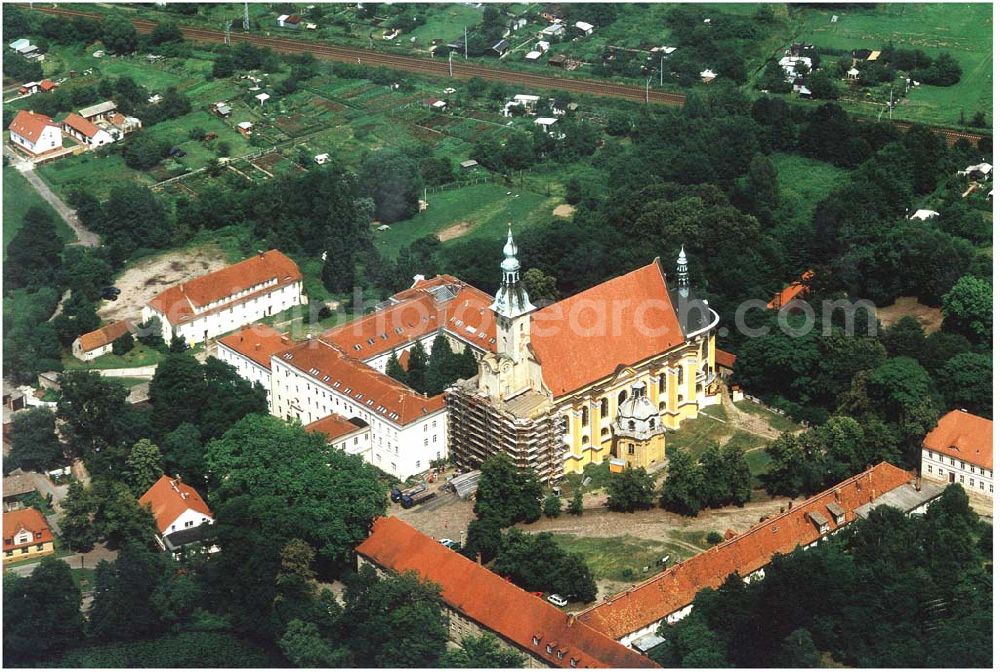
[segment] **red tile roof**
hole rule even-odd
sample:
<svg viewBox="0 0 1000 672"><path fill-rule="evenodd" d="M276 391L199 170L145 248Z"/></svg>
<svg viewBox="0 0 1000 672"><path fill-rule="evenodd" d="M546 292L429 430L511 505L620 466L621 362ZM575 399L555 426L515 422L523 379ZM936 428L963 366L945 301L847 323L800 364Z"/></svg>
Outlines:
<svg viewBox="0 0 1000 672"><path fill-rule="evenodd" d="M366 360L402 347L439 329L443 329L483 350L495 350L495 317L489 307L493 300L489 295L450 276L438 276L432 279L419 281L412 287L393 296L395 304L325 332L322 337L355 357ZM454 294L453 298L438 301L431 290L448 286Z"/></svg>
<svg viewBox="0 0 1000 672"><path fill-rule="evenodd" d="M87 137L92 138L101 130L95 124L75 113L69 113L65 118L62 123L67 127L77 131Z"/></svg>
<svg viewBox="0 0 1000 672"><path fill-rule="evenodd" d="M836 504L845 512L844 526L856 518L854 510L912 479L910 473L884 462L793 507L785 513L769 519L742 533L666 570L633 588L581 613L579 619L615 639L626 636L662 619L690 604L700 589L718 587L727 576L735 572L744 577L767 565L775 554L789 553L799 546L807 546L823 536L809 516L815 514L822 518L832 530L838 527L827 507Z"/></svg>
<svg viewBox="0 0 1000 672"><path fill-rule="evenodd" d="M88 352L105 346L112 343L127 333L133 332L134 328L128 320L122 320L111 323L91 332L84 334L79 337L81 347L84 352Z"/></svg>
<svg viewBox="0 0 1000 672"><path fill-rule="evenodd" d="M255 323L244 327L238 331L218 339L218 343L241 355L250 359L264 368L270 370L272 355L292 347L293 342L289 336L281 333L268 325L259 323Z"/></svg>
<svg viewBox="0 0 1000 672"><path fill-rule="evenodd" d="M27 508L3 513L3 550L6 551L37 544L41 544L54 541L53 535L42 513L34 508ZM29 542L18 545L14 545L14 537L24 529L32 533L32 538Z"/></svg>
<svg viewBox="0 0 1000 672"><path fill-rule="evenodd" d="M357 549L358 554L385 568L396 572L415 571L424 579L440 585L444 602L478 624L498 634L553 666L567 668L576 660L576 667L617 668L649 668L658 667L653 661L603 635L579 620L512 584L480 565L449 549L397 518L389 517L375 520L371 534ZM551 644L552 654L546 650ZM564 651L561 660L557 654Z"/></svg>
<svg viewBox="0 0 1000 672"><path fill-rule="evenodd" d="M368 425L358 418L349 419L341 415L334 413L309 424L303 428L307 431L313 431L323 433L326 437L328 442L333 442L340 438L362 430Z"/></svg>
<svg viewBox="0 0 1000 672"><path fill-rule="evenodd" d="M684 342L684 337L673 306L659 260L655 259L652 263L534 312L531 319L531 345L541 364L543 380L556 398L613 374L621 365L632 365L664 352Z"/></svg>
<svg viewBox="0 0 1000 672"><path fill-rule="evenodd" d="M961 410L953 410L942 417L936 426L924 439L925 448L959 459L982 468L992 470L992 421Z"/></svg>
<svg viewBox="0 0 1000 672"><path fill-rule="evenodd" d="M302 19L297 15L289 15L285 20L285 24L298 24Z"/></svg>
<svg viewBox="0 0 1000 672"><path fill-rule="evenodd" d="M196 317L220 311L232 304L244 303L252 298L302 280L302 275L296 263L277 250L271 250L248 259L165 290L149 301L148 305L164 315L172 325L190 320ZM215 306L211 309L196 313L195 309L226 299L235 293L244 291L271 281L277 282L227 303Z"/></svg>
<svg viewBox="0 0 1000 672"><path fill-rule="evenodd" d="M161 534L166 534L171 524L187 510L191 509L211 518L213 514L197 491L190 486L177 479L172 479L164 474L139 500L140 505L149 505Z"/></svg>
<svg viewBox="0 0 1000 672"><path fill-rule="evenodd" d="M768 309L777 310L791 301L801 297L808 293L809 289L808 283L812 280L815 275L812 270L806 270L799 279L786 287L767 304Z"/></svg>
<svg viewBox="0 0 1000 672"><path fill-rule="evenodd" d="M736 359L736 355L717 348L715 352L715 358L716 364L725 368L733 369Z"/></svg>
<svg viewBox="0 0 1000 672"><path fill-rule="evenodd" d="M37 142L46 127L51 126L58 128L58 125L48 116L30 111L21 110L15 116L9 126L9 130L33 143Z"/></svg>
<svg viewBox="0 0 1000 672"><path fill-rule="evenodd" d="M405 385L353 358L334 345L321 338L307 341L276 355L283 363L292 366L321 383L351 398L354 402L375 414L400 425L405 425L443 409L445 405L443 394L427 397L412 390Z"/></svg>
<svg viewBox="0 0 1000 672"><path fill-rule="evenodd" d="M47 92L54 89L58 86L57 84L48 79L45 79L40 82L39 87L42 91Z"/></svg>

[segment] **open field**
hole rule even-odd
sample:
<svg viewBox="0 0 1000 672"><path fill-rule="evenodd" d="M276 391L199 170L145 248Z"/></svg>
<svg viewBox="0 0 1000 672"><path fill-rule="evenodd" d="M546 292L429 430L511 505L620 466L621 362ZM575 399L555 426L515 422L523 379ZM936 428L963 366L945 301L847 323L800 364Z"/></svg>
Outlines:
<svg viewBox="0 0 1000 672"><path fill-rule="evenodd" d="M35 169L55 193L64 199L75 189L81 189L101 199L106 199L114 187L134 183L149 185L155 180L149 173L134 170L126 166L120 155L98 156L91 152L86 152L77 156L67 157L40 166Z"/></svg>
<svg viewBox="0 0 1000 672"><path fill-rule="evenodd" d="M558 545L568 552L580 554L597 581L626 582L636 582L662 569L657 560L669 555L671 562L679 562L691 557L705 548L704 535L699 532L690 533L680 530L676 530L661 541L642 539L628 535L601 538L556 534L554 538Z"/></svg>
<svg viewBox="0 0 1000 672"><path fill-rule="evenodd" d="M916 297L901 297L892 304L888 306L877 308L877 313L879 321L883 327L888 328L905 316L912 316L918 320L928 334L939 330L943 320L942 309L923 305L919 303Z"/></svg>
<svg viewBox="0 0 1000 672"><path fill-rule="evenodd" d="M496 184L488 183L456 188L429 194L429 208L410 219L394 223L388 231L374 233L376 245L381 252L394 256L401 248L424 236L437 234L443 242L479 237L502 240L509 221L521 228L551 219L553 210L558 200Z"/></svg>
<svg viewBox="0 0 1000 672"><path fill-rule="evenodd" d="M834 166L829 163L792 154L776 153L769 157L778 172L779 196L780 194L779 208L782 212L782 219L800 224L806 224L812 221L815 206L833 191L847 182L849 171Z"/></svg>
<svg viewBox="0 0 1000 672"><path fill-rule="evenodd" d="M6 259L8 245L20 228L24 215L28 209L34 206L40 207L49 213L55 223L58 234L67 242L72 242L75 238L73 232L49 204L43 199L38 194L21 174L14 167L6 166L3 171L3 258Z"/></svg>
<svg viewBox="0 0 1000 672"><path fill-rule="evenodd" d="M797 27L796 40L814 43L820 48L848 50L863 48L878 50L892 42L896 47L921 49L933 58L945 50L957 59L963 70L961 81L950 87L921 86L910 91L906 100L896 109L895 118L935 124L957 125L962 110L968 119L977 111L985 112L988 122L992 122L992 40L993 34L992 5L985 3L947 4L943 3L880 4L872 7L828 8L820 6L799 10L794 14ZM832 14L838 15L837 23L831 23Z"/></svg>

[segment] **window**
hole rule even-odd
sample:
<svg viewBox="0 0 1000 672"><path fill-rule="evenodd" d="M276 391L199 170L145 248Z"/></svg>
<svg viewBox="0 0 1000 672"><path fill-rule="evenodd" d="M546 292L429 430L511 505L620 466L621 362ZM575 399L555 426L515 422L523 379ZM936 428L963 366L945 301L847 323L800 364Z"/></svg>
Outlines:
<svg viewBox="0 0 1000 672"><path fill-rule="evenodd" d="M423 441L424 448L425 446L426 448L429 444L429 442L427 438L426 437Z"/></svg>
<svg viewBox="0 0 1000 672"><path fill-rule="evenodd" d="M436 434L432 436L432 442L436 443L437 441L437 436Z"/></svg>
<svg viewBox="0 0 1000 672"><path fill-rule="evenodd" d="M583 435L581 441L583 445L586 445L590 443L589 435Z"/></svg>
<svg viewBox="0 0 1000 672"><path fill-rule="evenodd" d="M944 469L939 467L938 470L938 474L943 476L944 474Z"/></svg>
<svg viewBox="0 0 1000 672"><path fill-rule="evenodd" d="M964 483L964 475L959 475L959 479L960 483Z"/></svg>
<svg viewBox="0 0 1000 672"><path fill-rule="evenodd" d="M955 461L954 458L949 458L950 460L950 465L953 466L955 465Z"/></svg>
<svg viewBox="0 0 1000 672"><path fill-rule="evenodd" d="M605 419L608 415L608 402L607 398L602 398L600 402L600 417Z"/></svg>
<svg viewBox="0 0 1000 672"><path fill-rule="evenodd" d="M660 394L666 393L667 379L665 373L660 373L658 381L658 390Z"/></svg>
<svg viewBox="0 0 1000 672"><path fill-rule="evenodd" d="M581 422L583 426L588 426L589 422L589 406L583 406L581 414Z"/></svg>
<svg viewBox="0 0 1000 672"><path fill-rule="evenodd" d="M630 431L634 431L635 429L635 424L634 420L629 420L628 425L629 432Z"/></svg>
<svg viewBox="0 0 1000 672"><path fill-rule="evenodd" d="M678 366L678 385L679 385L683 384L684 380L684 372L683 365Z"/></svg>
<svg viewBox="0 0 1000 672"><path fill-rule="evenodd" d="M984 485L985 487L984 481L980 481L979 484L980 489L983 490L985 489Z"/></svg>
<svg viewBox="0 0 1000 672"><path fill-rule="evenodd" d="M628 454L630 455L634 455L635 453L635 448L634 444L630 443L628 445Z"/></svg>
<svg viewBox="0 0 1000 672"><path fill-rule="evenodd" d="M650 418L648 422L650 431L655 429L655 420L654 418Z"/></svg>
<svg viewBox="0 0 1000 672"><path fill-rule="evenodd" d="M415 467L416 469L420 469L420 462L419 460L415 462Z"/></svg>
<svg viewBox="0 0 1000 672"><path fill-rule="evenodd" d="M618 398L618 402L619 406L623 403L624 403L627 398L627 394L624 390L619 393Z"/></svg>
<svg viewBox="0 0 1000 672"><path fill-rule="evenodd" d="M42 551L44 547L44 545L42 544L37 544L36 546L36 550L38 551Z"/></svg>

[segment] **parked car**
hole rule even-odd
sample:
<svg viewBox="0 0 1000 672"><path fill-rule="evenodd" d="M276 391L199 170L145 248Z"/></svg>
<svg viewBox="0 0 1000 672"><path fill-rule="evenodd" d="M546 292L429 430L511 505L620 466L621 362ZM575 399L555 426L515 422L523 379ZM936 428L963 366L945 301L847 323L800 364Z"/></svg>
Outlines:
<svg viewBox="0 0 1000 672"><path fill-rule="evenodd" d="M443 539L439 539L439 543L447 547L450 547L451 545L457 543L453 540L448 538L441 538Z"/></svg>
<svg viewBox="0 0 1000 672"><path fill-rule="evenodd" d="M116 287L110 286L108 287L104 287L101 291L101 298L106 300L115 301L120 294L120 290Z"/></svg>
<svg viewBox="0 0 1000 672"><path fill-rule="evenodd" d="M568 603L567 599L558 594L552 594L548 596L547 601L556 606L561 607L565 607Z"/></svg>

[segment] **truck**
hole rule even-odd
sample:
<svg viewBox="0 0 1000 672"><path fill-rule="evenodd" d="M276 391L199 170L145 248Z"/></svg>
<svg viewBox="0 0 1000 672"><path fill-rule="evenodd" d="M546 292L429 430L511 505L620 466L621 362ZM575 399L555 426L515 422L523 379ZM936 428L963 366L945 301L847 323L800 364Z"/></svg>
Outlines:
<svg viewBox="0 0 1000 672"><path fill-rule="evenodd" d="M400 493L400 502L403 507L407 509L430 499L436 496L436 492L431 491L426 483L422 483L414 487Z"/></svg>

